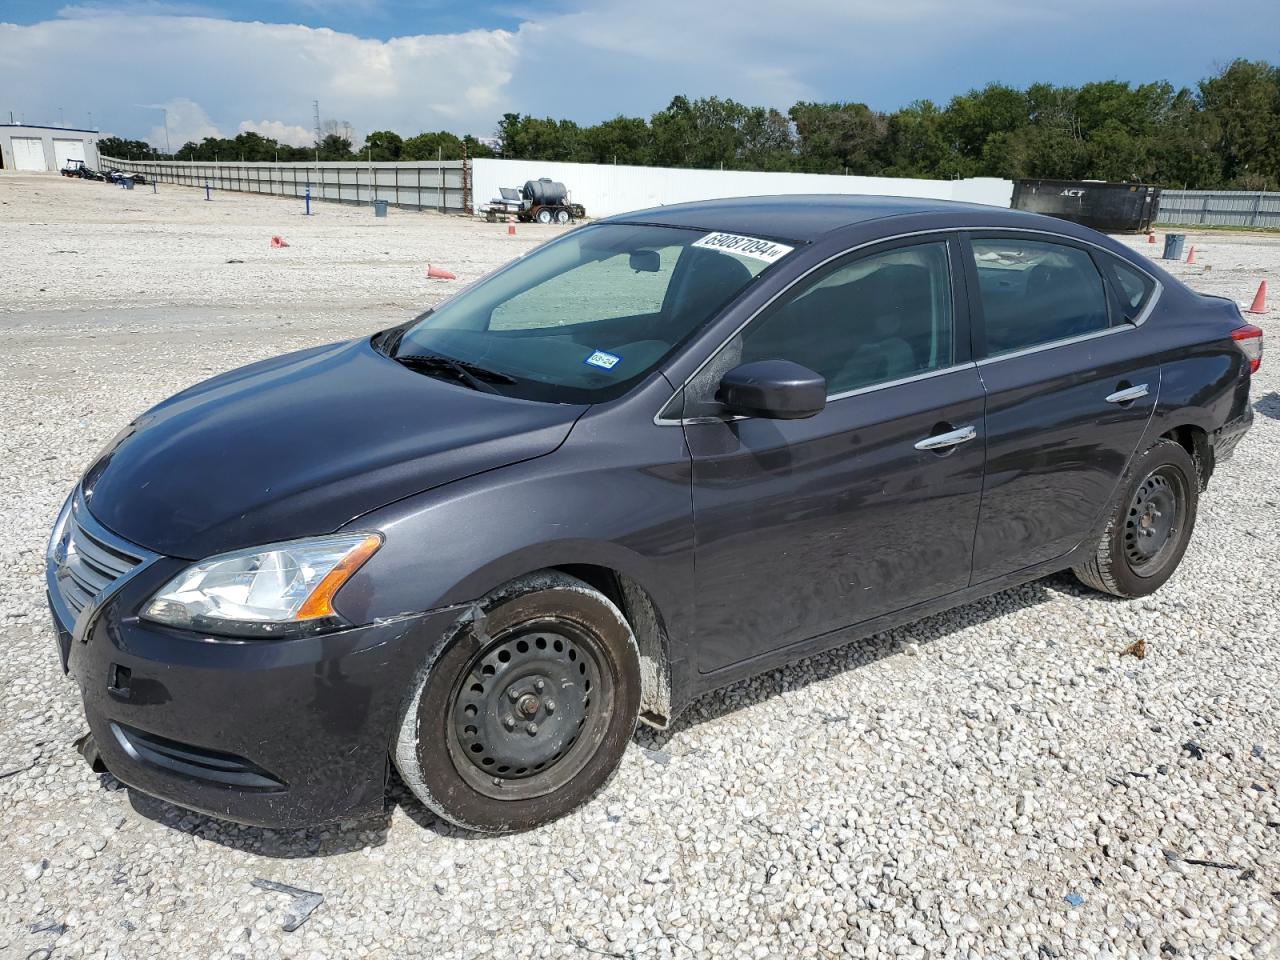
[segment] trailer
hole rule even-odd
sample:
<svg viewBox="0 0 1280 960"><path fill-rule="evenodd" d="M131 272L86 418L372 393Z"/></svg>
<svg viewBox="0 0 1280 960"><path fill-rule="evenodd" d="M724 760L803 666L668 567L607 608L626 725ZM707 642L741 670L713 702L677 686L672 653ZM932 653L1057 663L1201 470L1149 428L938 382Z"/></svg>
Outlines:
<svg viewBox="0 0 1280 960"><path fill-rule="evenodd" d="M486 216L491 222L511 216L523 222L554 223L566 224L586 217L585 208L580 204L571 202L565 184L546 178L526 182L522 188L500 188L501 197L492 199L485 209Z"/></svg>

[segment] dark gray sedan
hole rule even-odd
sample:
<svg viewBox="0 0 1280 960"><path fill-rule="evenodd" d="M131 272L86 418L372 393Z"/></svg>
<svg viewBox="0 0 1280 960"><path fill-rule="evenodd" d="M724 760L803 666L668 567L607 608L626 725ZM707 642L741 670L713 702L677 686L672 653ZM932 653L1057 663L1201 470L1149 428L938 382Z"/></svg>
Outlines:
<svg viewBox="0 0 1280 960"><path fill-rule="evenodd" d="M1154 592L1176 569L1192 533L1199 495L1250 424L1249 381L1261 358L1261 331L1244 322L1234 302L1200 295L1109 238L1062 221L1002 209L903 199L813 196L717 200L622 215L563 235L411 322L373 336L271 359L200 383L138 417L94 462L62 510L49 547L48 586L62 662L81 687L89 729L82 751L130 786L221 817L287 827L380 811L394 768L425 805L453 823L492 833L526 828L568 813L604 787L640 720L661 728L698 694L813 653L1067 567L1091 587L1127 598Z"/></svg>

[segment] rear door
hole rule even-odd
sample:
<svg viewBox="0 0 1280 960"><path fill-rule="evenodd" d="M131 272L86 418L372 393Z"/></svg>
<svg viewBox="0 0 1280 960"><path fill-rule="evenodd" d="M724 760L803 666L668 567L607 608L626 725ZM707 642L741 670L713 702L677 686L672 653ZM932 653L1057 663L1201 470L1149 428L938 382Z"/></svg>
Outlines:
<svg viewBox="0 0 1280 960"><path fill-rule="evenodd" d="M1127 311L1101 269L1110 254L1051 234L976 232L965 237L974 319L974 349L987 398L986 425L987 461L973 563L974 584L1065 555L1088 535L1110 498L1151 417L1159 390L1160 368L1149 355L1139 316Z"/></svg>
<svg viewBox="0 0 1280 960"><path fill-rule="evenodd" d="M693 462L699 668L709 673L967 586L983 469L983 389L969 354L959 242L944 237L858 251L801 281L728 342L685 388L684 427ZM760 359L787 359L804 364L828 378L827 408L810 419L724 418L713 398L720 379L732 366Z"/></svg>

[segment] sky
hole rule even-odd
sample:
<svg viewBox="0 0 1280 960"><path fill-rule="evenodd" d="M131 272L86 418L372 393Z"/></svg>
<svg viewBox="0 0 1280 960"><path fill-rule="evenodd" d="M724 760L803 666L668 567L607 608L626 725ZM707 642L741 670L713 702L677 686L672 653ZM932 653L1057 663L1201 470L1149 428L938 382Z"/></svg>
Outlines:
<svg viewBox="0 0 1280 960"><path fill-rule="evenodd" d="M437 128L490 137L505 111L594 123L620 114L647 117L678 95L726 97L785 110L797 100L860 101L888 111L925 97L938 102L990 82L1077 84L1092 80L1167 81L1187 87L1237 57L1280 62L1279 0L1072 0L688 0L561 0L557 2L469 0L194 0L89 0L67 5L29 0L0 0L0 121L59 124L149 141L160 148L169 145L252 130L301 146L314 140L313 101L318 100L323 121L349 122L357 143L371 130L392 129L406 136Z"/></svg>

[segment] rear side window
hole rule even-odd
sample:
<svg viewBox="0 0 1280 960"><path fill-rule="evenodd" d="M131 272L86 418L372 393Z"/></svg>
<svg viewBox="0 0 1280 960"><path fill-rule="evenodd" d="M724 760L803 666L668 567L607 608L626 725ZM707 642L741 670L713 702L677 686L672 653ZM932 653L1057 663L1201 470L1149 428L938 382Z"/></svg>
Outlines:
<svg viewBox="0 0 1280 960"><path fill-rule="evenodd" d="M1125 320L1131 322L1142 313L1155 287L1155 281L1145 273L1117 258L1109 258L1108 263L1113 275L1117 294Z"/></svg>
<svg viewBox="0 0 1280 960"><path fill-rule="evenodd" d="M1106 329L1110 324L1105 287L1090 255L1082 249L1057 243L1034 240L975 238L972 242L983 312L987 356L997 355Z"/></svg>

